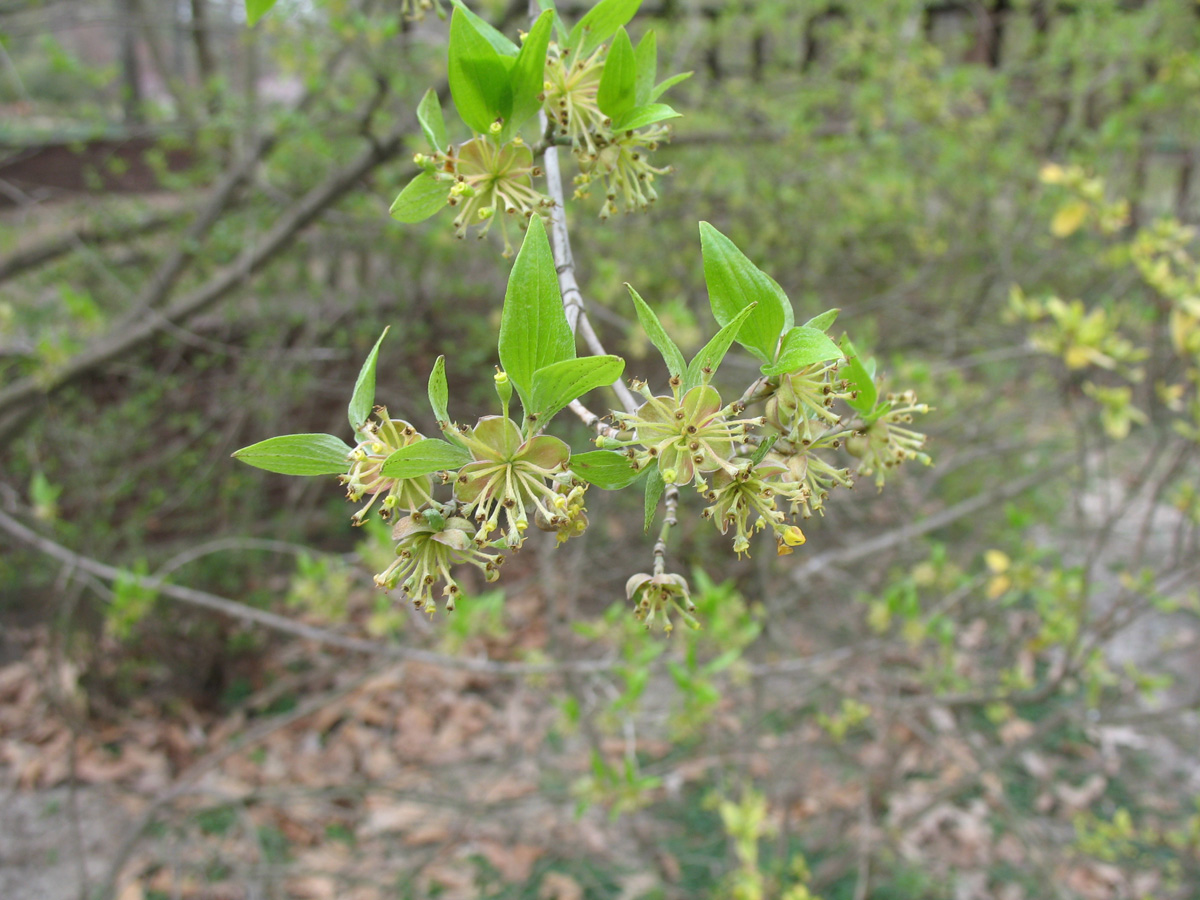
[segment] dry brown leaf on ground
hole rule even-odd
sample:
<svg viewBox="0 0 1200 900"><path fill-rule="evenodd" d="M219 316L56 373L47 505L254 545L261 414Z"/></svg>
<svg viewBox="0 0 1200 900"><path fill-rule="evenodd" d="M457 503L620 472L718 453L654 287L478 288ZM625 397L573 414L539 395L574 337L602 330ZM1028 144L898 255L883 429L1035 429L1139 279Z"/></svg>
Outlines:
<svg viewBox="0 0 1200 900"><path fill-rule="evenodd" d="M582 900L584 894L583 889L577 881L567 874L556 872L550 872L543 877L539 893L539 900Z"/></svg>
<svg viewBox="0 0 1200 900"><path fill-rule="evenodd" d="M526 844L505 845L492 840L477 841L478 849L506 882L515 883L524 882L529 878L535 863L546 852L542 847Z"/></svg>

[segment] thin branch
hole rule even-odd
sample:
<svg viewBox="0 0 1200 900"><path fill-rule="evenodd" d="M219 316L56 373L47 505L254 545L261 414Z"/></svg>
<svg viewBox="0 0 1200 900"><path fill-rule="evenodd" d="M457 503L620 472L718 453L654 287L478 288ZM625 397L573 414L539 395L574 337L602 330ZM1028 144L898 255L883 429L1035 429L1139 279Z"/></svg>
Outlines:
<svg viewBox="0 0 1200 900"><path fill-rule="evenodd" d="M983 511L1037 487L1069 466L1071 460L1064 455L1045 467L1018 479L1003 483L988 491L978 494L920 520L910 522L870 539L821 553L812 557L803 565L792 571L791 576L796 583L805 584L815 575L830 567L871 557L897 546L908 543L923 535Z"/></svg>
<svg viewBox="0 0 1200 900"><path fill-rule="evenodd" d="M125 355L156 337L171 324L179 324L212 306L243 285L279 253L290 246L295 236L379 165L397 156L403 147L403 139L412 128L407 119L384 139L365 148L348 164L332 173L293 205L257 243L247 248L236 262L218 272L204 285L177 300L162 311L149 309L136 321L123 328L115 328L54 371L22 379L0 392L0 414L5 414L43 400L106 363Z"/></svg>
<svg viewBox="0 0 1200 900"><path fill-rule="evenodd" d="M356 638L298 622L270 612L200 590L166 583L160 578L138 575L76 553L26 527L5 513L0 511L0 528L22 542L59 561L110 582L122 578L143 588L181 602L327 646L353 652L487 674L510 676L560 673L568 669L575 672L597 672L610 670L615 663L605 660L582 661L546 664L527 664L500 662L484 659L458 658L422 649Z"/></svg>
<svg viewBox="0 0 1200 900"><path fill-rule="evenodd" d="M169 226L187 212L178 209L142 217L133 222L119 224L107 229L84 226L46 239L39 243L18 248L8 256L0 260L0 282L52 261L83 245L107 243L124 240Z"/></svg>
<svg viewBox="0 0 1200 900"><path fill-rule="evenodd" d="M557 146L547 146L543 156L543 166L547 183L547 192L553 202L551 216L550 239L566 316L571 331L580 335L594 355L602 356L607 354L588 318L583 297L576 278L574 260L567 226L564 193ZM627 412L635 412L640 404L620 379L611 386ZM541 118L545 126L545 114L541 113Z"/></svg>

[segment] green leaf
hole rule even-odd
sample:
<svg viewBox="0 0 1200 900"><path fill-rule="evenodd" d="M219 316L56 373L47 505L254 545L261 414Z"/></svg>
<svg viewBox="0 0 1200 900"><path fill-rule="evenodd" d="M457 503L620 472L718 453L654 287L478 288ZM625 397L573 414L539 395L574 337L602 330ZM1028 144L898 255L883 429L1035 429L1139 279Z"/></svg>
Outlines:
<svg viewBox="0 0 1200 900"><path fill-rule="evenodd" d="M618 28L606 57L597 94L597 105L600 111L615 121L635 105L635 91L637 79L637 65L633 48L627 32L623 26Z"/></svg>
<svg viewBox="0 0 1200 900"><path fill-rule="evenodd" d="M804 366L839 358L842 354L840 348L821 330L805 326L797 326L788 330L783 337L778 358L775 362L762 365L761 370L764 375L772 376L796 370Z"/></svg>
<svg viewBox="0 0 1200 900"><path fill-rule="evenodd" d="M700 227L705 279L714 316L719 324L725 325L740 311L752 303L758 303L755 313L749 317L737 337L737 341L766 363L774 360L781 333L792 325L792 311L790 302L778 284L749 261L731 241L707 222L701 222Z"/></svg>
<svg viewBox="0 0 1200 900"><path fill-rule="evenodd" d="M826 332L834 324L840 311L840 308L832 308L812 318L805 323L805 327L815 328L821 331Z"/></svg>
<svg viewBox="0 0 1200 900"><path fill-rule="evenodd" d="M445 355L437 357L430 375L428 383L428 398L439 427L447 426L450 421L448 413L448 386L445 371Z"/></svg>
<svg viewBox="0 0 1200 900"><path fill-rule="evenodd" d="M276 0L246 0L247 25L253 27L274 5Z"/></svg>
<svg viewBox="0 0 1200 900"><path fill-rule="evenodd" d="M554 28L557 42L561 48L567 46L568 32L556 7L555 0L538 0L539 9L543 11L549 10L554 13Z"/></svg>
<svg viewBox="0 0 1200 900"><path fill-rule="evenodd" d="M566 320L552 252L541 218L535 215L529 222L529 226L508 281L502 313L498 347L501 365L513 382L527 412L533 411L532 394L534 374L538 369L575 357L575 341Z"/></svg>
<svg viewBox="0 0 1200 900"><path fill-rule="evenodd" d="M689 365L685 374L683 387L684 392L708 380L716 371L734 340L738 331L756 307L752 305L740 311L735 318L726 325L698 352ZM705 373L706 368L710 371Z"/></svg>
<svg viewBox="0 0 1200 900"><path fill-rule="evenodd" d="M655 87L649 96L649 101L653 102L658 100L667 90L691 77L693 72L689 71L687 72L679 73L666 79Z"/></svg>
<svg viewBox="0 0 1200 900"><path fill-rule="evenodd" d="M384 477L400 479L412 478L444 470L455 470L471 461L471 454L466 450L436 438L425 438L397 450L388 456L381 468L380 472Z"/></svg>
<svg viewBox="0 0 1200 900"><path fill-rule="evenodd" d="M846 372L848 381L852 390L857 392L857 397L847 401L852 408L864 416L869 414L874 408L879 395L869 369L860 358L856 349L847 335L842 337L841 348L847 360Z"/></svg>
<svg viewBox="0 0 1200 900"><path fill-rule="evenodd" d="M651 104L644 106L631 107L627 112L614 122L612 129L615 132L634 130L662 121L679 117L683 115L666 104Z"/></svg>
<svg viewBox="0 0 1200 900"><path fill-rule="evenodd" d="M279 474L310 476L345 473L350 465L348 457L353 448L335 436L324 434L296 434L274 437L238 450L232 454L234 458L255 467Z"/></svg>
<svg viewBox="0 0 1200 900"><path fill-rule="evenodd" d="M501 55L514 57L519 54L517 45L483 18L472 12L462 0L451 0L456 9L461 11L478 33Z"/></svg>
<svg viewBox="0 0 1200 900"><path fill-rule="evenodd" d="M490 135L490 127L498 119L507 120L512 109L512 94L509 74L515 63L515 44L513 56L504 55L476 28L474 21L482 21L461 6L457 6L452 17L450 32L448 76L452 95L461 119L476 133Z"/></svg>
<svg viewBox="0 0 1200 900"><path fill-rule="evenodd" d="M364 363L357 378L352 396L348 408L348 415L351 428L357 433L367 421L373 411L376 381L376 366L380 346L391 326L385 328Z"/></svg>
<svg viewBox="0 0 1200 900"><path fill-rule="evenodd" d="M542 427L558 412L573 400L595 388L613 384L623 374L624 360L615 356L608 355L566 359L540 368L534 372L532 386L532 404L525 409L536 416L538 426Z"/></svg>
<svg viewBox="0 0 1200 900"><path fill-rule="evenodd" d="M465 444L454 429L448 413L448 386L445 371L445 356L439 356L431 372L428 384L428 398L439 427L448 440L456 446L465 448Z"/></svg>
<svg viewBox="0 0 1200 900"><path fill-rule="evenodd" d="M648 533L653 523L658 504L665 489L665 483L657 464L651 464L649 468L645 489L645 512L644 531Z"/></svg>
<svg viewBox="0 0 1200 900"><path fill-rule="evenodd" d="M640 6L642 0L600 0L575 26L568 37L567 46L572 52L572 59L585 59L620 28L631 20Z"/></svg>
<svg viewBox="0 0 1200 900"><path fill-rule="evenodd" d="M635 94L635 106L640 107L650 103L655 80L657 75L657 52L656 33L651 30L645 34L635 50L635 60L636 74L634 96Z"/></svg>
<svg viewBox="0 0 1200 900"><path fill-rule="evenodd" d="M544 90L544 68L554 15L553 11L543 11L524 40L511 74L512 106L511 115L505 123L502 139L508 139L541 108L540 96Z"/></svg>
<svg viewBox="0 0 1200 900"><path fill-rule="evenodd" d="M660 351L671 377L682 377L686 369L686 363L682 353L663 327L655 314L631 285L625 284L634 302L639 321L651 342Z"/></svg>
<svg viewBox="0 0 1200 900"><path fill-rule="evenodd" d="M427 140L435 150L444 151L449 147L449 140L439 97L436 91L431 88L426 93L418 106L417 113L419 122Z"/></svg>
<svg viewBox="0 0 1200 900"><path fill-rule="evenodd" d="M763 460L779 438L779 434L776 433L763 440L759 445L751 457L751 465L756 466Z"/></svg>
<svg viewBox="0 0 1200 900"><path fill-rule="evenodd" d="M439 181L429 172L422 171L415 176L396 198L389 211L391 216L401 223L412 224L421 222L435 214L448 204L449 188L447 184Z"/></svg>
<svg viewBox="0 0 1200 900"><path fill-rule="evenodd" d="M621 453L607 450L598 450L575 454L570 456L570 466L572 473L581 479L604 490L619 490L627 487L644 475L646 469L638 470L634 469L628 457ZM653 464L648 468L656 468Z"/></svg>

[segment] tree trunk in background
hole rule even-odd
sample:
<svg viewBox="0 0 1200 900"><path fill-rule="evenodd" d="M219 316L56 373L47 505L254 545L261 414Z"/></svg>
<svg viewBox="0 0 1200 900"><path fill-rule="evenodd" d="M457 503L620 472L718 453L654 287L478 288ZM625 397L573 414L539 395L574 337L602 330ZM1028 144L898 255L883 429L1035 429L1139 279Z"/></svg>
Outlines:
<svg viewBox="0 0 1200 900"><path fill-rule="evenodd" d="M134 9L131 0L115 0L116 23L119 29L120 53L122 75L121 84L123 118L126 125L139 125L144 123L142 108L143 100L140 64L138 59Z"/></svg>
<svg viewBox="0 0 1200 900"><path fill-rule="evenodd" d="M219 93L213 89L213 78L217 72L210 39L208 12L208 0L190 0L192 36L196 54L199 80L206 99L206 106L210 114L216 114L219 110Z"/></svg>

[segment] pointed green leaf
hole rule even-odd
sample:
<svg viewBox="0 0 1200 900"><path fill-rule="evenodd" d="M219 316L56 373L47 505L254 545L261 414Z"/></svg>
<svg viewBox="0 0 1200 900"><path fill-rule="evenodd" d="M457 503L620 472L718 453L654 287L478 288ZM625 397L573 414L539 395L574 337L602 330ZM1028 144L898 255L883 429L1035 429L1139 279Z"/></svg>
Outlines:
<svg viewBox="0 0 1200 900"><path fill-rule="evenodd" d="M636 76L634 93L635 97L635 106L643 106L649 104L657 75L657 52L656 33L651 30L645 34L635 50L635 60Z"/></svg>
<svg viewBox="0 0 1200 900"><path fill-rule="evenodd" d="M448 204L449 187L446 183L437 181L429 172L422 171L415 176L396 198L389 211L391 216L401 223L410 224L418 223L435 214Z"/></svg>
<svg viewBox="0 0 1200 900"><path fill-rule="evenodd" d="M502 139L511 138L523 124L540 110L541 102L539 98L544 90L544 68L554 15L553 11L544 11L538 18L523 42L511 74L512 94L512 108L510 117L505 123Z"/></svg>
<svg viewBox="0 0 1200 900"><path fill-rule="evenodd" d="M276 0L246 0L247 25L253 27L274 5Z"/></svg>
<svg viewBox="0 0 1200 900"><path fill-rule="evenodd" d="M572 29L567 42L567 47L571 49L573 59L585 59L597 48L611 37L619 27L625 25L633 18L641 4L641 0L600 0Z"/></svg>
<svg viewBox="0 0 1200 900"><path fill-rule="evenodd" d="M613 132L619 132L639 129L658 122L679 117L683 115L666 104L653 104L631 108L612 124Z"/></svg>
<svg viewBox="0 0 1200 900"><path fill-rule="evenodd" d="M515 57L518 53L517 45L483 18L472 12L462 0L451 0L456 9L462 12L465 17L479 34L501 55Z"/></svg>
<svg viewBox="0 0 1200 900"><path fill-rule="evenodd" d="M364 363L357 378L352 396L348 408L348 415L351 428L357 433L367 421L373 411L376 382L376 365L380 347L391 326L385 328Z"/></svg>
<svg viewBox="0 0 1200 900"><path fill-rule="evenodd" d="M556 7L555 0L538 0L539 9L543 11L549 10L554 13L554 30L557 42L560 47L567 47L568 32Z"/></svg>
<svg viewBox="0 0 1200 900"><path fill-rule="evenodd" d="M309 476L346 473L350 465L348 457L353 448L335 436L324 434L296 434L274 437L241 449L232 454L234 458L255 467L279 474Z"/></svg>
<svg viewBox="0 0 1200 900"><path fill-rule="evenodd" d="M639 321L651 342L660 351L671 377L682 377L686 369L686 362L681 351L664 329L656 315L631 285L625 284L634 302Z"/></svg>
<svg viewBox="0 0 1200 900"><path fill-rule="evenodd" d="M635 105L635 93L637 78L637 65L631 41L624 27L619 27L612 42L605 60L596 100L598 109L615 121Z"/></svg>
<svg viewBox="0 0 1200 900"><path fill-rule="evenodd" d="M490 127L497 119L506 120L511 112L512 98L509 74L515 62L515 45L513 56L503 55L472 23L479 18L458 6L453 13L450 31L448 75L452 96L461 118L471 129L480 134L490 134Z"/></svg>
<svg viewBox="0 0 1200 900"><path fill-rule="evenodd" d="M552 252L541 218L535 215L530 221L521 249L518 253L508 283L502 313L498 348L501 365L513 382L527 412L533 410L532 399L533 376L538 369L575 357L575 341L566 320Z"/></svg>
<svg viewBox="0 0 1200 900"><path fill-rule="evenodd" d="M834 324L840 311L840 308L832 308L812 318L805 323L805 327L815 328L821 331L826 332Z"/></svg>
<svg viewBox="0 0 1200 900"><path fill-rule="evenodd" d="M664 93L672 87L686 80L692 76L693 72L689 71L687 72L679 73L666 79L660 83L651 91L648 99L651 102L657 101Z"/></svg>
<svg viewBox="0 0 1200 900"><path fill-rule="evenodd" d="M700 222L705 279L714 316L719 324L725 325L741 310L755 301L758 305L756 311L746 322L737 337L737 341L766 363L774 360L781 333L792 325L792 310L790 302L778 284L749 261L731 241L707 222Z"/></svg>
<svg viewBox="0 0 1200 900"><path fill-rule="evenodd" d="M570 466L572 473L581 479L604 490L619 490L632 484L644 474L646 469L640 470L634 469L629 458L623 454L608 450L598 450L581 453L573 453L570 458ZM646 468L656 468L652 465Z"/></svg>
<svg viewBox="0 0 1200 900"><path fill-rule="evenodd" d="M445 371L445 356L439 356L431 372L428 384L428 396L430 404L438 425L449 442L459 447L466 447L459 435L454 429L448 413L448 386Z"/></svg>
<svg viewBox="0 0 1200 900"><path fill-rule="evenodd" d="M710 379L716 371L734 340L735 336L756 307L752 305L742 310L726 325L698 352L689 365L685 374L683 388L686 391Z"/></svg>
<svg viewBox="0 0 1200 900"><path fill-rule="evenodd" d="M427 140L435 150L444 151L449 147L449 141L439 96L435 90L431 88L427 91L418 107L417 112L419 122Z"/></svg>
<svg viewBox="0 0 1200 900"><path fill-rule="evenodd" d="M771 435L761 442L751 457L751 466L757 466L763 460L779 438L779 433Z"/></svg>
<svg viewBox="0 0 1200 900"><path fill-rule="evenodd" d="M465 449L435 438L425 438L397 450L388 456L381 468L380 472L384 477L400 479L412 478L440 471L455 470L471 461L471 454Z"/></svg>
<svg viewBox="0 0 1200 900"><path fill-rule="evenodd" d="M775 362L762 365L761 370L764 375L771 376L794 371L805 366L842 357L841 349L821 330L805 326L797 326L788 330L783 337L778 358Z"/></svg>
<svg viewBox="0 0 1200 900"><path fill-rule="evenodd" d="M867 364L863 362L848 336L842 336L841 348L847 360L846 373L851 389L857 392L857 397L846 402L855 410L864 416L869 414L874 408L878 397L878 392Z"/></svg>
<svg viewBox="0 0 1200 900"><path fill-rule="evenodd" d="M665 489L665 483L657 464L651 464L649 468L645 489L645 518L644 531L648 533L653 523L658 504Z"/></svg>
<svg viewBox="0 0 1200 900"><path fill-rule="evenodd" d="M445 371L445 355L437 357L430 375L428 383L428 397L432 411L439 426L449 423L448 406L448 386Z"/></svg>
<svg viewBox="0 0 1200 900"><path fill-rule="evenodd" d="M619 357L608 355L566 359L538 369L533 376L531 405L526 410L536 416L538 427L544 427L550 418L575 399L596 388L612 384L620 378L624 368L624 361Z"/></svg>

